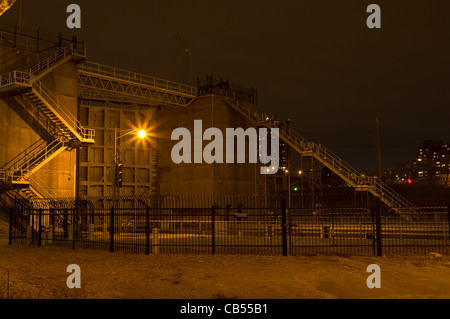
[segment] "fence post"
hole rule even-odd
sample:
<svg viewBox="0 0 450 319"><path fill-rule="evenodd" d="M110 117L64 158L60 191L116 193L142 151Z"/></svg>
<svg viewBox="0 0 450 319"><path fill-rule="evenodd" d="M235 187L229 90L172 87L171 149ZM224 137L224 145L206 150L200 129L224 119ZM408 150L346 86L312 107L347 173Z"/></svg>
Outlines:
<svg viewBox="0 0 450 319"><path fill-rule="evenodd" d="M377 237L376 228L377 230L376 224L376 220L375 205L373 205L371 206L372 220L372 234L373 250L373 254L376 255L377 253Z"/></svg>
<svg viewBox="0 0 450 319"><path fill-rule="evenodd" d="M159 254L159 230L158 228L154 228L152 231L152 253L156 255L157 254Z"/></svg>
<svg viewBox="0 0 450 319"><path fill-rule="evenodd" d="M449 230L448 228L449 234L449 240L450 238L450 202L448 205L447 203L447 207L448 221L448 226Z"/></svg>
<svg viewBox="0 0 450 319"><path fill-rule="evenodd" d="M374 204L375 212L376 232L377 252L377 256L380 257L382 256L382 250L383 252L382 245L382 240L381 211L381 204L380 199L379 197L375 197L375 206Z"/></svg>
<svg viewBox="0 0 450 319"><path fill-rule="evenodd" d="M38 247L41 247L42 224L42 208L39 208L38 219Z"/></svg>
<svg viewBox="0 0 450 319"><path fill-rule="evenodd" d="M11 207L10 210L10 215L9 232L9 245L12 245L12 239L13 223L13 219L14 221L13 215L14 211L13 213L13 207Z"/></svg>
<svg viewBox="0 0 450 319"><path fill-rule="evenodd" d="M72 226L71 230L72 236L72 249L75 250L76 241L75 230L77 226L78 228L78 217L76 209L74 207L72 215Z"/></svg>
<svg viewBox="0 0 450 319"><path fill-rule="evenodd" d="M287 245L287 219L286 204L286 200L284 197L282 200L282 208L281 206L282 214L282 250L283 256L287 256L287 250L288 252Z"/></svg>
<svg viewBox="0 0 450 319"><path fill-rule="evenodd" d="M111 207L111 213L110 230L110 252L114 252L114 207L115 206Z"/></svg>
<svg viewBox="0 0 450 319"><path fill-rule="evenodd" d="M215 255L215 250L216 246L215 239L215 208L214 204L211 208L211 231L212 239L211 243L212 247L212 254Z"/></svg>
<svg viewBox="0 0 450 319"><path fill-rule="evenodd" d="M53 208L51 211L51 227L52 225L51 229L52 233L51 234L51 238L50 242L53 243L53 240L55 236L55 211Z"/></svg>
<svg viewBox="0 0 450 319"><path fill-rule="evenodd" d="M64 235L64 239L68 238L68 212L66 208L63 212L64 219L63 220L63 227Z"/></svg>
<svg viewBox="0 0 450 319"><path fill-rule="evenodd" d="M145 254L148 255L150 254L150 217L150 208L148 205L146 208L146 245Z"/></svg>

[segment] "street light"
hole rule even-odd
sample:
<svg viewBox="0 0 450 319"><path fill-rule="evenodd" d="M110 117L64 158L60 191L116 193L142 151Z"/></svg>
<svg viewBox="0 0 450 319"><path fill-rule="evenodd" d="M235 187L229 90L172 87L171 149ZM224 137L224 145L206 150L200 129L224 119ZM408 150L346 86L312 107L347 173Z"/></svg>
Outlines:
<svg viewBox="0 0 450 319"><path fill-rule="evenodd" d="M137 132L137 136L141 139L145 138L147 134L146 130L138 129L139 128L128 130L119 130L115 128L114 152L114 160L115 176L115 180L113 184L114 186L113 191L114 189L114 195L119 195L119 190L122 185L122 169L123 163L119 162L119 158L117 146L117 141L121 138L130 134ZM127 132L119 136L117 134L121 132Z"/></svg>
<svg viewBox="0 0 450 319"><path fill-rule="evenodd" d="M142 130L139 130L138 133L138 137L142 139L143 138L147 135L146 131Z"/></svg>

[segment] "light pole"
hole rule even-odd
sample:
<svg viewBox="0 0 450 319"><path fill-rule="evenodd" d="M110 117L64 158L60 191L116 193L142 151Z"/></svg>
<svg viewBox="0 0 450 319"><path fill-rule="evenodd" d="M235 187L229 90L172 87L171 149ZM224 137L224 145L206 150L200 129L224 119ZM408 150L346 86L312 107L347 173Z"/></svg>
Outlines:
<svg viewBox="0 0 450 319"><path fill-rule="evenodd" d="M114 159L115 179L113 185L113 191L114 195L119 195L119 190L121 186L119 172L123 164L119 161L119 157L117 143L119 139L132 133L137 132L137 136L141 139L145 138L147 134L145 130L140 129L122 130L118 130L116 126L114 132ZM127 132L119 136L117 134L121 132Z"/></svg>
<svg viewBox="0 0 450 319"><path fill-rule="evenodd" d="M189 60L189 84L192 85L193 85L192 71L192 45L180 37L175 35L174 40L180 40L186 46L185 53L187 53L189 57L188 56Z"/></svg>

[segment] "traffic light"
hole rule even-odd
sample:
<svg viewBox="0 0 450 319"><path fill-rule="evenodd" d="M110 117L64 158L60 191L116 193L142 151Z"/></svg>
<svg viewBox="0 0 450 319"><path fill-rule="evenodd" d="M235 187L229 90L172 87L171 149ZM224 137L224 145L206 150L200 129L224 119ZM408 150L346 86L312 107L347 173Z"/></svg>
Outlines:
<svg viewBox="0 0 450 319"><path fill-rule="evenodd" d="M123 169L123 163L119 162L116 165L116 182L118 187L120 188L122 187L123 177L122 179L123 172L122 167Z"/></svg>

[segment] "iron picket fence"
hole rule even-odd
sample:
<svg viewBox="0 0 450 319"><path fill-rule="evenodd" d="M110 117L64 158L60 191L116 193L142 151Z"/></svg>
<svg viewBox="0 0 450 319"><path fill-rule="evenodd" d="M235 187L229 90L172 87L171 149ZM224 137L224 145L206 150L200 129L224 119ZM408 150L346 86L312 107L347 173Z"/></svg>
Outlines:
<svg viewBox="0 0 450 319"><path fill-rule="evenodd" d="M209 207L184 207L180 205L172 207L141 198L98 198L94 199L49 200L18 202L10 209L10 243L30 243L38 246L53 245L67 246L73 249L88 248L150 254L168 253L223 254L258 254L281 255L314 254L374 255L391 254L424 254L429 252L450 253L450 207L446 202L418 206L422 216L408 216L408 212L380 208L376 204L369 207L348 207L288 208L285 201L280 201L281 205L273 208L238 205L213 205Z"/></svg>

